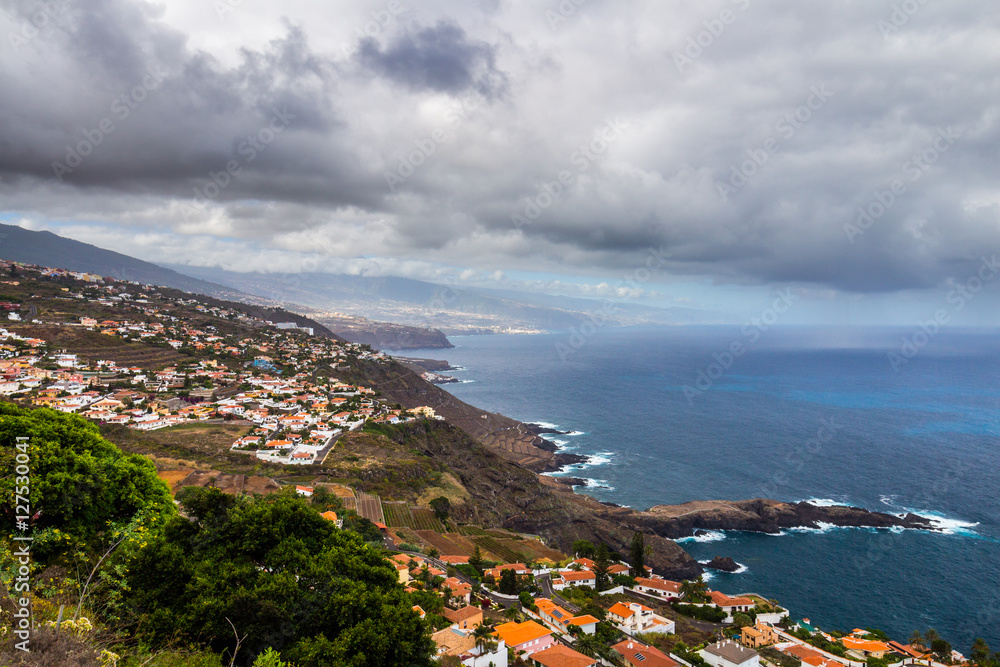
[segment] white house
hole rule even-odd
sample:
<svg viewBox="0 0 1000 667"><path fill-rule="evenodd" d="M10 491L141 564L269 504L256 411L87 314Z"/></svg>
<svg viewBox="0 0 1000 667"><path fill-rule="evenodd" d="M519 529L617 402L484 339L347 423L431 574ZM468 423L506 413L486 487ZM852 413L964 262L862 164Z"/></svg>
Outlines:
<svg viewBox="0 0 1000 667"><path fill-rule="evenodd" d="M641 578L637 578L634 590L656 596L667 600L681 598L681 583L663 579Z"/></svg>
<svg viewBox="0 0 1000 667"><path fill-rule="evenodd" d="M596 576L593 572L587 571L572 571L569 570L558 573L558 578L553 577L552 584L554 590L562 590L569 586L596 588Z"/></svg>
<svg viewBox="0 0 1000 667"><path fill-rule="evenodd" d="M699 652L703 659L712 667L760 667L760 661L759 654L754 650L744 647L739 643L729 640L707 646Z"/></svg>
<svg viewBox="0 0 1000 667"><path fill-rule="evenodd" d="M628 634L632 635L643 632L655 632L667 634L673 634L675 627L674 622L656 614L653 609L636 602L623 603L619 601L608 610L608 620L614 623L619 629Z"/></svg>

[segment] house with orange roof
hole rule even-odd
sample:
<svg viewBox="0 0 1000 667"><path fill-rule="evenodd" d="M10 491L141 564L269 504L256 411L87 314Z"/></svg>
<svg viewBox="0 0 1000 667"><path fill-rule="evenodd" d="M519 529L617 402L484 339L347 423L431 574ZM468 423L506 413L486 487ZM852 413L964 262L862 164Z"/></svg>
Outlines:
<svg viewBox="0 0 1000 667"><path fill-rule="evenodd" d="M577 616L570 619L567 623L567 629L571 626L577 626L585 634L590 634L592 635L596 633L596 626L601 620L591 615L587 614L588 615Z"/></svg>
<svg viewBox="0 0 1000 667"><path fill-rule="evenodd" d="M726 612L728 617L727 622L731 622L732 618L735 613L746 612L752 610L756 605L755 601L746 597L731 597L718 591L709 591L710 605L715 606Z"/></svg>
<svg viewBox="0 0 1000 667"><path fill-rule="evenodd" d="M469 556L439 556L439 560L448 564L453 565L460 565L469 563Z"/></svg>
<svg viewBox="0 0 1000 667"><path fill-rule="evenodd" d="M660 650L633 639L628 639L610 647L624 658L627 663L633 667L680 667L680 663L674 660Z"/></svg>
<svg viewBox="0 0 1000 667"><path fill-rule="evenodd" d="M656 596L668 600L681 598L681 583L663 579L641 578L637 578L634 589L638 591Z"/></svg>
<svg viewBox="0 0 1000 667"><path fill-rule="evenodd" d="M319 515L328 520L333 522L337 528L342 528L343 522L334 511L326 511Z"/></svg>
<svg viewBox="0 0 1000 667"><path fill-rule="evenodd" d="M441 586L449 588L452 599L462 601L467 605L470 603L471 599L472 586L454 577L449 577L444 580Z"/></svg>
<svg viewBox="0 0 1000 667"><path fill-rule="evenodd" d="M774 628L768 623L759 621L753 626L745 627L741 629L741 642L746 646L754 649L779 643L780 639Z"/></svg>
<svg viewBox="0 0 1000 667"><path fill-rule="evenodd" d="M584 570L579 572L573 571L567 571L561 572L557 578L553 578L552 585L554 590L562 590L569 586L596 588L596 575L592 572Z"/></svg>
<svg viewBox="0 0 1000 667"><path fill-rule="evenodd" d="M509 649L513 651L515 655L522 653L529 656L551 647L554 643L554 639L550 630L536 622L531 620L520 623L510 622L499 625L495 628L494 635L504 641Z"/></svg>
<svg viewBox="0 0 1000 667"><path fill-rule="evenodd" d="M556 604L552 600L545 598L537 598L534 603L538 608L538 614L542 621L557 631L563 633L568 632L569 621L575 616L565 609Z"/></svg>
<svg viewBox="0 0 1000 667"><path fill-rule="evenodd" d="M578 652L562 644L555 644L550 647L531 655L531 663L537 667L595 667L600 664L596 659Z"/></svg>
<svg viewBox="0 0 1000 667"><path fill-rule="evenodd" d="M473 606L465 606L457 610L445 608L442 613L453 625L459 629L466 630L474 629L483 623L483 614L481 609Z"/></svg>
<svg viewBox="0 0 1000 667"><path fill-rule="evenodd" d="M608 611L608 618L617 628L630 635L634 635L643 632L659 632L667 634L673 633L675 626L674 622L656 614L654 610L637 602L617 602Z"/></svg>
<svg viewBox="0 0 1000 667"><path fill-rule="evenodd" d="M850 655L862 660L866 660L870 657L881 658L892 649L886 643L867 639L853 635L843 637L839 640Z"/></svg>
<svg viewBox="0 0 1000 667"><path fill-rule="evenodd" d="M802 644L793 643L790 645L781 647L777 649L787 655L791 656L800 660L802 664L811 667L841 667L841 663L835 661L814 649Z"/></svg>
<svg viewBox="0 0 1000 667"><path fill-rule="evenodd" d="M489 577L492 577L495 581L499 581L502 575L505 570L513 570L518 577L529 576L531 575L531 571L525 564L519 563L513 563L511 564L505 564L486 570L484 574Z"/></svg>

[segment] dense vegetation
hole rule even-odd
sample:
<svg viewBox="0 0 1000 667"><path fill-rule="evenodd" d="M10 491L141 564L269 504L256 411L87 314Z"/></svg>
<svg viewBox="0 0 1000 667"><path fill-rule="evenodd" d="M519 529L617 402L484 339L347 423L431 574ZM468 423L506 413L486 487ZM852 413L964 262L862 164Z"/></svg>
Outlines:
<svg viewBox="0 0 1000 667"><path fill-rule="evenodd" d="M432 652L428 626L411 609L413 603L380 553L353 531L339 529L318 514L325 504L313 504L291 492L260 498L233 497L212 489L191 488L182 493L180 514L152 464L142 457L124 453L101 437L96 427L82 418L45 409L32 410L0 403L0 466L15 471L17 436L29 436L30 479L0 475L1 514L8 525L14 521L18 485L30 487L32 552L32 602L37 626L31 655L12 652L9 635L0 641L0 663L22 665L56 664L89 667L105 664L158 666L187 665L221 666L238 657L240 664L281 664L279 658L303 667L323 665L429 665ZM0 599L0 625L11 626L11 585L18 566L9 536L0 545L0 572L4 585ZM63 607L64 631L56 633L47 627Z"/></svg>
<svg viewBox="0 0 1000 667"><path fill-rule="evenodd" d="M237 499L213 489L192 489L183 499L183 507L195 520L176 517L136 560L130 602L138 612L138 634L156 645L166 645L179 634L222 651L231 645L235 634L245 638L245 650L256 653L271 645L300 665L418 665L431 649L424 627L398 582L395 571L355 534L338 530L301 499L285 493L254 500Z"/></svg>

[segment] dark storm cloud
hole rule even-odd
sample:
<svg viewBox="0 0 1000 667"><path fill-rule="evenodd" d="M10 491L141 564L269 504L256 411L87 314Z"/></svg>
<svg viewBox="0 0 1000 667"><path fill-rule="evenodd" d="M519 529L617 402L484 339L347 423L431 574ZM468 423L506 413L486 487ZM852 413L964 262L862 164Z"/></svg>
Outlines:
<svg viewBox="0 0 1000 667"><path fill-rule="evenodd" d="M280 249L300 247L307 232L322 231L346 254L423 260L479 269L524 269L611 276L636 268L651 248L669 250L671 271L729 283L809 283L857 292L933 287L972 271L984 253L1000 252L1000 194L995 175L1000 146L1000 81L993 70L1000 31L987 0L916 3L917 12L900 15L892 0L803 3L794 0L584 3L554 27L545 14L560 5L436 0L393 15L372 2L346 3L358 21L331 38L326 32L352 20L319 6L289 6L290 22L279 23L285 5L258 19L268 3L205 28L190 19L187 30L201 35L206 52L152 6L131 0L96 0L83 10L67 9L18 49L6 42L0 64L0 190L6 209L52 218L82 217L227 237L253 237ZM59 182L53 169L108 119L115 127ZM39 5L18 0L4 29L16 31ZM279 37L246 46L237 24ZM622 127L614 140L597 141L610 122ZM526 216L532 204L538 210L527 225L516 225L512 215ZM188 213L197 192L203 201L193 219ZM217 44L204 36L231 29ZM151 72L159 78L155 86L141 90Z"/></svg>
<svg viewBox="0 0 1000 667"><path fill-rule="evenodd" d="M469 38L460 26L442 21L431 27L421 28L399 35L383 48L372 38L364 40L359 49L359 61L372 71L406 87L450 93L458 93L474 88L492 92L502 85L504 77L496 68L494 50L490 44Z"/></svg>
<svg viewBox="0 0 1000 667"><path fill-rule="evenodd" d="M181 34L158 21L151 7L118 0L101 0L65 18L61 26L33 39L0 69L0 89L19 92L5 100L0 112L0 135L5 149L0 154L0 174L10 183L26 177L60 181L75 188L106 188L127 192L150 192L179 198L192 197L234 160L239 171L216 198L222 202L245 197L284 200L292 199L339 205L374 206L377 198L366 179L377 183L377 176L356 170L354 156L344 146L344 123L337 113L338 73L335 61L314 53L301 29L287 24L286 34L259 51L241 49L237 65L224 66L207 53L189 51ZM45 67L45 77L32 77L26 72Z"/></svg>

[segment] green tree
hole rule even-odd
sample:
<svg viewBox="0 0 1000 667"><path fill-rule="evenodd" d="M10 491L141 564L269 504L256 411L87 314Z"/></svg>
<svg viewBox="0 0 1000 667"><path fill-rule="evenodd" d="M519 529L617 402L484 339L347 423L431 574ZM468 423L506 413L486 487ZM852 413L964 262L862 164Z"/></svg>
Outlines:
<svg viewBox="0 0 1000 667"><path fill-rule="evenodd" d="M596 591L602 591L607 590L610 586L610 578L608 572L610 564L610 554L607 545L602 542L596 551L594 568Z"/></svg>
<svg viewBox="0 0 1000 667"><path fill-rule="evenodd" d="M449 516L451 507L450 501L445 496L439 496L439 497L432 499L429 504L438 519L443 522L447 520Z"/></svg>
<svg viewBox="0 0 1000 667"><path fill-rule="evenodd" d="M748 627L753 625L753 619L746 613L739 612L733 615L733 626L737 628Z"/></svg>
<svg viewBox="0 0 1000 667"><path fill-rule="evenodd" d="M499 592L508 595L514 595L518 593L518 585L517 576L513 569L506 569L502 571L500 579L498 583L498 588Z"/></svg>
<svg viewBox="0 0 1000 667"><path fill-rule="evenodd" d="M591 558L596 554L596 549L593 543L587 540L577 540L573 542L572 551L577 558Z"/></svg>
<svg viewBox="0 0 1000 667"><path fill-rule="evenodd" d="M481 576L483 573L483 559L481 553L479 545L475 546L473 555L469 559L469 565L473 567L479 574Z"/></svg>
<svg viewBox="0 0 1000 667"><path fill-rule="evenodd" d="M233 631L246 638L241 654L249 647L282 646L281 658L303 667L333 664L360 667L365 664L430 666L433 648L422 621L412 611L413 599L404 592L395 573L378 551L367 546L357 535L336 529L302 499L288 492L234 502L216 489L201 489L185 500L184 507L195 519L174 517L140 554L130 573L128 607L134 611L133 626L138 640L156 648L182 638L185 642L205 644L217 651L234 650Z"/></svg>
<svg viewBox="0 0 1000 667"><path fill-rule="evenodd" d="M691 602L698 602L705 599L707 588L702 577L700 575L696 581L684 580L681 585L680 590L681 595L687 600Z"/></svg>
<svg viewBox="0 0 1000 667"><path fill-rule="evenodd" d="M645 562L646 548L644 535L641 531L636 531L633 536L630 545L630 573L633 578L646 577L645 566Z"/></svg>
<svg viewBox="0 0 1000 667"><path fill-rule="evenodd" d="M33 540L32 555L35 564L43 565L72 549L96 554L105 552L111 541L109 533L132 522L141 511L146 513L151 525L177 514L168 487L157 476L155 467L148 459L123 452L102 437L97 427L81 417L48 409L28 409L0 402L0 470L0 511L8 525L13 525L17 495L29 496ZM27 474L18 474L18 465L22 465ZM18 442L17 437L29 438Z"/></svg>
<svg viewBox="0 0 1000 667"><path fill-rule="evenodd" d="M281 660L280 654L271 647L270 647L265 651L258 655L253 664L253 667L289 667L287 662Z"/></svg>
<svg viewBox="0 0 1000 667"><path fill-rule="evenodd" d="M977 638L972 646L970 653L970 662L976 667L1000 667L1000 653L992 653L988 644L981 638Z"/></svg>
<svg viewBox="0 0 1000 667"><path fill-rule="evenodd" d="M949 642L941 638L938 638L931 641L931 652L943 662L951 662L952 647Z"/></svg>
<svg viewBox="0 0 1000 667"><path fill-rule="evenodd" d="M476 647L482 652L486 653L494 651L498 647L498 643L494 638L492 628L484 624L480 624L473 632L473 636L476 642Z"/></svg>

